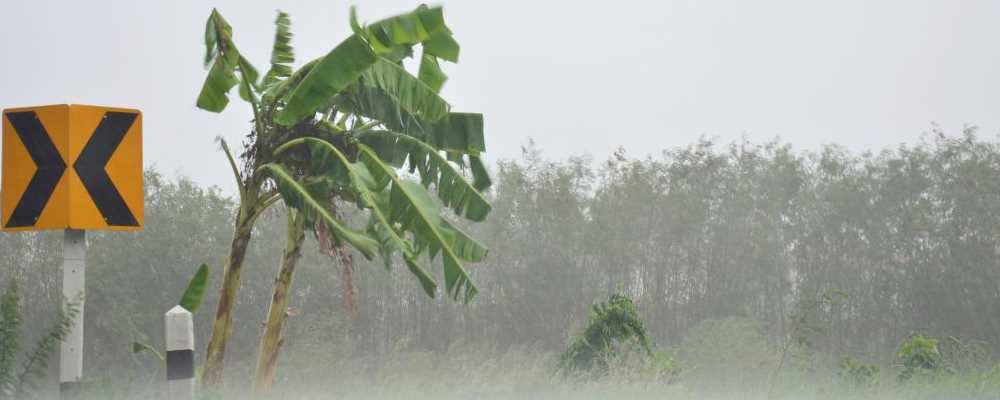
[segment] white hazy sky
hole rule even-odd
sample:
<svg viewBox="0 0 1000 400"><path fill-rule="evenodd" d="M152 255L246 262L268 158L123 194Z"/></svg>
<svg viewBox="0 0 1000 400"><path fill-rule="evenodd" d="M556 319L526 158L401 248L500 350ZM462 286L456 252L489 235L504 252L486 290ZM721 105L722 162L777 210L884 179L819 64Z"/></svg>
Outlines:
<svg viewBox="0 0 1000 400"><path fill-rule="evenodd" d="M603 159L618 145L637 156L691 143L703 134L729 142L745 135L755 141L778 137L804 150L835 142L860 151L915 141L935 123L954 134L966 125L980 126L982 134L993 138L1000 129L1000 1L951 0L637 1L456 1L444 2L446 18L463 47L459 65L445 65L451 78L443 92L456 110L482 112L486 114L488 159L517 157L529 136L552 157L587 153ZM0 107L61 103L87 103L139 108L145 113L145 161L168 174L180 173L201 182L231 188L229 171L212 138L221 135L236 143L247 130L250 110L235 97L230 108L220 116L195 109L194 102L206 72L202 66L204 21L213 5L233 24L238 46L261 69L266 69L276 8L291 12L299 61L321 56L348 34L348 1L254 1L134 0L104 1L4 0L0 22ZM396 0L357 2L362 20L370 21L414 8L419 2Z"/></svg>

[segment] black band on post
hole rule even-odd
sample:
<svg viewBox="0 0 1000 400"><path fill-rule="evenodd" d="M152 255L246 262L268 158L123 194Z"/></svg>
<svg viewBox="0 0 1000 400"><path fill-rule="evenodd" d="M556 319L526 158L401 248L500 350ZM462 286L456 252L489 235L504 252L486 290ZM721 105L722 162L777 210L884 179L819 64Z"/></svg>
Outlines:
<svg viewBox="0 0 1000 400"><path fill-rule="evenodd" d="M167 374L167 379L172 380L189 379L194 377L194 354L193 350L175 350L166 352Z"/></svg>

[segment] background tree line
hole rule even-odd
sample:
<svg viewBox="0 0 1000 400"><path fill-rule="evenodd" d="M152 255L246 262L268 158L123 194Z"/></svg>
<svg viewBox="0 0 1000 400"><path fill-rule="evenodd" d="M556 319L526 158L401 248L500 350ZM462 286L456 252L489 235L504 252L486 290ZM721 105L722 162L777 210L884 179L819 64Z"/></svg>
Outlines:
<svg viewBox="0 0 1000 400"><path fill-rule="evenodd" d="M1000 142L981 139L970 129L955 138L933 131L918 144L859 155L836 145L805 153L780 142L719 144L709 139L637 160L620 151L601 163L584 156L552 161L529 142L521 159L499 161L490 195L495 208L487 221L467 228L491 249L487 259L470 270L481 292L469 306L427 297L402 264L386 274L382 265L354 257L353 285L345 285L340 264L319 252L314 238L307 239L290 302L282 375L334 359L358 357L379 358L400 350L443 350L465 348L498 353L517 348L556 354L564 348L570 334L585 321L589 304L619 289L635 298L652 341L659 346L683 346L685 337L705 321L734 316L756 320L769 341L780 343L795 335L794 316L819 296L837 289L846 297L810 309L810 320L825 328L811 340L816 350L827 354L850 355L886 365L892 361L901 340L913 332L980 342L995 355L1000 341ZM141 382L157 382L163 374L157 361L127 351L133 339L162 343L162 313L173 304L196 267L204 262L213 267L211 287L217 284L231 237L234 201L215 188L203 188L185 178L169 179L151 170L146 174L147 228L139 234L91 232L87 277L86 356L89 377ZM284 211L276 207L259 222L244 267L244 287L236 308L227 379L250 380L262 321L283 244ZM31 339L49 327L51 316L58 305L60 236L54 233L0 234L0 271L22 284L25 336ZM196 314L197 346L204 347L211 324L211 312ZM352 286L357 315L343 305ZM316 376L333 372L311 369ZM210 290L207 305L218 295Z"/></svg>

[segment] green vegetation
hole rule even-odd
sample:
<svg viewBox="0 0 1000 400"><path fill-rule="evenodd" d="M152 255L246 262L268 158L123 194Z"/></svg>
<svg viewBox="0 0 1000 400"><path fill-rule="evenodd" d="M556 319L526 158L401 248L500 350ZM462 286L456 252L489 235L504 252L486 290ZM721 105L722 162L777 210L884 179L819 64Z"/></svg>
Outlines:
<svg viewBox="0 0 1000 400"><path fill-rule="evenodd" d="M997 322L1000 242L992 216L1000 215L999 187L991 177L1000 176L1000 144L968 133L954 137L931 135L918 144L871 154L855 154L833 146L817 152L797 152L779 144L736 143L725 147L706 141L639 160L620 153L599 164L586 158L552 161L528 144L523 158L498 162L489 198L494 210L483 224L456 223L492 247L489 256L472 272L482 291L468 307L427 296L408 274L387 274L352 250L360 271L355 277L358 317L344 312L340 277L313 236L306 236L289 305L282 356L273 391L276 397L412 398L943 399L996 399L1000 390ZM88 380L109 387L98 398L135 399L161 389L162 370L158 359L126 351L130 342L162 343L162 315L185 289L195 265L221 263L231 241L237 201L181 178L168 179L152 171L147 174L147 230L133 234L94 232L88 257L88 308L88 341ZM607 364L607 373L567 380L559 371L560 357L590 317L588 305L618 289L632 297L655 357L623 347ZM0 235L0 268L23 289L22 315L51 316L58 308L60 235L38 232ZM281 260L287 226L283 209L262 212L246 255L244 284L233 319L249 326L258 324L270 305L275 267ZM260 329L234 330L227 368L229 398L249 397ZM911 379L899 381L907 361L897 356L914 334L937 341L937 372L915 368ZM48 317L22 320L23 337L39 337L51 326ZM210 335L212 313L198 312L194 321L199 344ZM346 207L341 217L352 224L364 224L368 215ZM218 301L218 292L208 291L205 301Z"/></svg>
<svg viewBox="0 0 1000 400"><path fill-rule="evenodd" d="M238 146L217 139L235 182L233 196L152 170L145 171L145 229L134 233L102 231L89 234L87 274L88 313L59 296L61 247L58 232L23 232L0 235L0 278L9 283L0 295L0 400L50 397L42 383L51 375L53 352L75 322L86 327L84 399L161 399L163 391L163 313L176 304L193 313L196 344L205 346L204 363L196 367L202 398L519 399L938 399L999 400L1000 389L1000 139L981 139L971 127L953 138L936 129L915 144L857 154L835 144L801 152L782 142L719 144L709 139L636 159L621 149L597 163L587 155L552 161L530 142L519 159L487 164L483 114L457 111L441 94L448 77L442 65L458 63L461 48L440 7L423 5L401 14L363 24L353 7L341 25L348 36L331 41L317 59L297 61L291 15L278 10L266 69L258 69L237 45L236 32L219 10L211 9L204 26L204 80L193 105L209 113L230 112L233 95L247 112ZM514 49L542 43L545 51L520 51L522 68L494 72L523 79L539 56L554 57L570 69L580 56L564 50L560 40L604 44L578 32L553 36L523 23L531 15L518 13L502 34ZM593 124L643 115L615 115L589 110ZM220 265L217 291L209 291L210 265ZM525 96L547 96L546 89L521 84ZM46 130L14 134L28 145ZM216 303L215 313L196 313L204 300ZM626 74L633 60L613 54ZM622 40L605 26L598 36ZM567 115L545 115L562 124ZM47 165L32 151L38 169ZM534 130L527 118L518 128Z"/></svg>
<svg viewBox="0 0 1000 400"><path fill-rule="evenodd" d="M867 389L877 387L880 381L880 367L876 365L862 362L851 357L847 356L842 359L839 366L838 376L852 388L859 389Z"/></svg>
<svg viewBox="0 0 1000 400"><path fill-rule="evenodd" d="M56 321L45 331L37 339L33 348L25 354L19 354L21 347L19 337L22 333L21 294L16 280L9 280L6 288L0 296L0 399L22 399L27 397L33 389L37 388L38 381L46 378L49 358L60 342L70 330L78 313L73 302L67 303L67 308L56 313Z"/></svg>
<svg viewBox="0 0 1000 400"><path fill-rule="evenodd" d="M938 340L933 338L927 338L918 334L911 337L903 342L900 347L897 357L901 362L902 366L899 376L899 381L905 381L917 376L923 377L928 376L933 376L939 373L943 370L943 363L941 355L938 349Z"/></svg>
<svg viewBox="0 0 1000 400"><path fill-rule="evenodd" d="M380 256L388 269L397 253L428 296L433 297L438 287L425 262L440 256L443 265L445 289L451 299L469 301L478 291L464 265L483 260L488 250L443 215L443 209L450 209L457 216L475 222L483 221L492 208L481 192L491 183L479 154L485 151L482 114L456 113L438 93L446 79L439 61L458 62L459 46L445 22L442 8L421 6L413 11L362 26L352 9L350 22L353 33L326 54L295 69L290 16L279 11L269 71L262 76L236 47L233 29L216 9L207 19L205 65L210 68L196 103L199 108L221 113L229 103L228 93L237 85L239 97L250 105L253 120L238 162L222 142L240 193L234 236L220 288L219 305L208 346L202 381L205 387L216 391L222 382L226 347L234 327L232 315L240 287L243 261L257 218L279 199L289 208L285 244L258 350L255 385L259 393L269 392L276 373L290 289L306 231L313 231L324 245L324 252L338 256L347 272L353 268L348 248L356 249L367 261ZM363 228L352 228L342 215L352 205L368 216ZM419 74L408 73L403 61L413 57L415 47L421 49ZM468 166L472 181L463 174Z"/></svg>
<svg viewBox="0 0 1000 400"><path fill-rule="evenodd" d="M633 342L638 344L645 354L652 357L653 353L637 308L631 299L623 294L615 293L605 302L592 305L590 316L582 332L574 337L566 350L560 357L560 368L566 372L594 372L599 374L607 372L609 360L615 357L620 349L616 349L616 345L628 345Z"/></svg>
<svg viewBox="0 0 1000 400"><path fill-rule="evenodd" d="M209 279L209 267L205 264L201 264L196 271L189 282L187 287L182 294L180 299L177 304L192 313L196 312L200 305L203 299Z"/></svg>
<svg viewBox="0 0 1000 400"><path fill-rule="evenodd" d="M209 269L206 264L202 264L196 271L189 282L187 287L182 294L177 304L193 314L197 311L204 297L209 278ZM131 343L131 353L137 353L148 352L154 355L161 361L165 362L166 360L163 352L159 351L155 345L148 343L136 341Z"/></svg>

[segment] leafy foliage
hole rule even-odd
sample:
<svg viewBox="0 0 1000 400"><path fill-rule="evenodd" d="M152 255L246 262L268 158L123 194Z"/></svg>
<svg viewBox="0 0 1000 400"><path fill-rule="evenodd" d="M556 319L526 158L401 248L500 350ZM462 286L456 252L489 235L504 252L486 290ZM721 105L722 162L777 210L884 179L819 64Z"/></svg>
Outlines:
<svg viewBox="0 0 1000 400"><path fill-rule="evenodd" d="M333 49L310 68L309 72L290 90L284 106L275 116L275 122L281 125L288 126L294 125L306 117L310 117L321 107L329 102L331 98L349 86L374 64L376 59L374 54L366 43L356 36L351 36Z"/></svg>
<svg viewBox="0 0 1000 400"><path fill-rule="evenodd" d="M389 220L399 224L404 231L412 232L414 237L413 246L418 254L426 250L432 260L439 252L443 259L446 290L453 298L459 298L460 293L464 293L464 298L467 303L478 291L462 265L464 261L480 261L487 255L485 247L473 240L466 234L443 219L439 213L439 207L435 204L428 191L420 184L402 179L378 158L371 149L363 146L361 159L372 173L377 185L388 188Z"/></svg>
<svg viewBox="0 0 1000 400"><path fill-rule="evenodd" d="M295 179L285 167L279 164L267 164L261 169L274 179L283 199L289 206L311 215L315 215L333 231L338 239L346 241L352 245L368 258L372 258L376 250L377 242L363 233L349 228L339 221L311 194L306 186Z"/></svg>
<svg viewBox="0 0 1000 400"><path fill-rule="evenodd" d="M898 377L900 381L906 381L917 376L930 376L938 372L942 371L943 365L941 354L938 348L938 340L933 338L929 338L919 334L915 334L901 343L900 348L896 355L901 364L902 368Z"/></svg>
<svg viewBox="0 0 1000 400"><path fill-rule="evenodd" d="M11 279L8 284L6 289L0 297L0 393L7 395L15 391L16 383L16 359L19 346L18 337L21 324L20 313L18 308L19 298L18 287L15 280Z"/></svg>
<svg viewBox="0 0 1000 400"><path fill-rule="evenodd" d="M271 67L262 80L261 85L265 90L273 84L278 82L282 79L290 77L293 71L291 64L295 60L293 48L291 44L292 34L290 30L291 22L289 14L279 11L275 22L276 28L276 32L271 57Z"/></svg>
<svg viewBox="0 0 1000 400"><path fill-rule="evenodd" d="M19 387L14 393L22 393L26 390L36 388L35 382L46 375L49 357L70 331L79 313L79 308L74 301L66 304L66 310L60 310L57 314L56 320L46 334L37 341L32 351L28 353L21 372L17 379Z"/></svg>
<svg viewBox="0 0 1000 400"><path fill-rule="evenodd" d="M851 387L857 389L867 389L875 387L879 384L880 378L880 369L878 365L863 362L850 357L843 357L839 365L838 376Z"/></svg>
<svg viewBox="0 0 1000 400"><path fill-rule="evenodd" d="M430 196L431 185L444 206L470 221L483 221L492 208L482 193L491 182L480 156L485 149L482 114L451 113L451 106L437 94L445 79L436 60L457 61L459 48L445 24L441 7L420 6L414 11L362 26L352 9L351 24L354 33L327 54L293 71L289 65L293 60L288 14L279 13L271 68L260 85L249 85L251 106L255 109L255 136L242 157L246 182L269 182L285 204L304 213L313 227L317 222L330 229L316 231L331 235L334 243L347 242L368 258L399 253L428 294L434 293L433 278L421 264L420 257L443 258L445 289L452 298L468 301L478 292L463 264L483 260L487 249L442 216L441 207ZM208 26L217 32L207 51L217 63L225 63L234 51L231 29L214 10ZM335 199L351 201L370 214L366 230L354 229L328 210ZM413 46L423 47L421 78L406 70L401 61L413 55ZM223 97L234 85L214 85L211 97ZM397 174L402 167L417 175L419 184ZM307 151L288 148L309 138ZM468 164L471 182L463 170Z"/></svg>
<svg viewBox="0 0 1000 400"><path fill-rule="evenodd" d="M191 279L187 287L183 293L178 304L179 305L192 313L196 312L202 301L208 283L209 273L209 269L206 264L202 264Z"/></svg>
<svg viewBox="0 0 1000 400"><path fill-rule="evenodd" d="M607 299L607 289L622 281L636 295L654 351L675 346L684 373L668 381L619 381L614 360L608 378L599 382L557 381L545 397L660 398L679 391L677 398L763 398L783 342L790 336L790 305L802 304L836 287L850 289L850 298L812 309L807 322L824 330L810 333L815 369L800 370L793 355L780 377L774 398L993 399L1000 390L994 350L1000 342L993 311L1000 308L996 289L1000 271L994 215L1000 215L996 176L1000 176L1000 147L995 139L957 134L864 155L843 149L787 152L766 143L695 143L646 158L628 154L607 159L553 158L525 144L525 156L493 167L492 213L483 224L467 224L448 218L490 248L489 257L471 271L482 289L469 312L457 313L454 303L426 297L411 274L356 273L359 319L343 312L339 278L312 240L305 243L291 302L301 315L285 328L288 340L281 356L285 388L331 380L337 383L313 386L320 398L352 381L358 398L425 390L445 398L467 398L470 388L439 377L455 373L498 398L539 391L538 382L550 382L551 361L565 350L567 326L582 325L589 310L578 305ZM147 174L147 229L135 234L92 232L88 265L88 306L106 311L87 314L88 333L107 340L87 342L89 377L111 376L121 390L136 390L141 383L162 384L162 368L154 357L132 357L124 346L141 330L158 340L164 304L173 304L205 256L222 263L230 242L235 201L217 190L183 178L171 178ZM0 235L0 269L18 277L24 296L22 315L49 315L57 306L59 235L42 232ZM236 321L256 324L267 309L275 264L286 233L282 208L270 208L262 217L247 255ZM944 365L957 371L898 384L895 355L910 330L935 334ZM878 390L854 393L836 375L844 354L882 367ZM250 376L259 330L236 325L230 344L227 374ZM951 360L947 333L987 348L987 359L966 365ZM41 336L50 321L24 318L22 341ZM354 226L365 230L368 215L348 211L354 202L342 202L341 215ZM210 327L215 309L196 314L196 327ZM357 270L382 266L356 255ZM391 262L398 273L407 268L397 251ZM399 361L420 357L428 362L417 365ZM205 297L213 304L218 295L213 289ZM140 398L148 392L117 398Z"/></svg>
<svg viewBox="0 0 1000 400"><path fill-rule="evenodd" d="M206 31L205 36L206 52L204 61L206 66L211 65L209 72L197 101L197 106L208 111L221 112L230 102L226 93L235 86L240 85L239 91L241 98L247 101L256 101L253 97L252 89L256 84L258 73L254 67L241 55L234 42L232 28L219 12L213 9L206 23Z"/></svg>
<svg viewBox="0 0 1000 400"><path fill-rule="evenodd" d="M389 106L396 107L411 117L430 122L437 121L447 116L451 106L437 95L436 91L424 82L410 74L400 65L381 56L363 73L361 82L370 89L378 91L383 96L380 100L387 101Z"/></svg>
<svg viewBox="0 0 1000 400"><path fill-rule="evenodd" d="M629 297L623 294L615 293L606 302L592 305L591 314L583 331L574 338L567 349L560 357L560 368L565 372L577 372L606 373L608 369L608 360L615 356L615 345L633 342L638 344L647 355L654 356L643 323L639 316L637 307Z"/></svg>
<svg viewBox="0 0 1000 400"><path fill-rule="evenodd" d="M46 375L48 362L51 354L73 326L78 310L75 302L67 303L64 311L59 311L55 322L36 342L32 350L24 355L24 359L18 371L16 361L20 347L18 337L22 323L20 308L20 292L16 281L10 280L4 291L0 296L0 399L17 399L24 398L30 390L36 389L36 381Z"/></svg>
<svg viewBox="0 0 1000 400"><path fill-rule="evenodd" d="M303 230L312 230L327 248L354 247L368 260L379 254L391 266L390 256L398 252L427 294L433 297L437 285L420 260L441 255L446 291L451 298L470 301L478 290L462 264L483 260L487 249L441 217L441 207L432 200L428 187L432 182L444 204L472 221L483 221L490 208L480 191L487 188L489 179L479 157L485 150L481 115L458 119L474 123L451 123L451 105L437 94L446 78L437 60L457 61L459 47L445 24L441 7L420 6L414 11L362 26L352 8L350 22L353 33L323 56L295 70L289 16L279 11L269 73L258 83L255 69L240 55L232 39L232 29L215 9L206 26L206 64L212 63L197 106L217 113L227 107L229 91L238 84L240 96L253 110L253 127L245 139L239 167L224 141L223 145L239 186L241 203L228 265L222 279L220 303L210 339L203 381L208 387L221 384L225 356L244 253L257 218L278 199L303 216L308 223L285 236L300 241L292 248L300 248ZM273 377L284 313L269 311L255 386L261 391L268 390ZM389 130L409 135L406 147L389 147L390 153L376 153L357 139L363 134L373 137L390 135ZM367 229L354 228L336 211L338 202L354 202L370 216ZM311 160L316 151L286 151L291 145L304 139L327 142L319 160ZM288 278L277 281L272 298L279 300L291 284L297 256L281 266ZM412 56L415 45L422 46L420 77L407 72L403 60ZM395 173L408 159L410 172L418 172L421 185ZM473 183L468 182L449 162L464 168L467 156L471 166Z"/></svg>
<svg viewBox="0 0 1000 400"><path fill-rule="evenodd" d="M186 288L182 294L177 304L193 314L197 311L204 297L209 279L209 268L207 264L201 264L191 278ZM136 354L146 352L152 353L161 361L165 362L165 358L161 352L153 345L143 341L133 341L130 345L130 352Z"/></svg>
<svg viewBox="0 0 1000 400"><path fill-rule="evenodd" d="M134 354L142 353L147 352L152 354L158 358L161 362L165 362L166 360L162 352L152 345L148 343L136 341L131 343L130 352Z"/></svg>
<svg viewBox="0 0 1000 400"><path fill-rule="evenodd" d="M368 131L360 140L368 144L373 152L382 159L403 158L412 170L418 171L424 186L434 185L437 189L437 195L446 207L452 208L455 213L473 221L483 221L491 210L489 202L474 185L466 180L456 166L447 160L445 156L431 145L410 136L394 132Z"/></svg>

